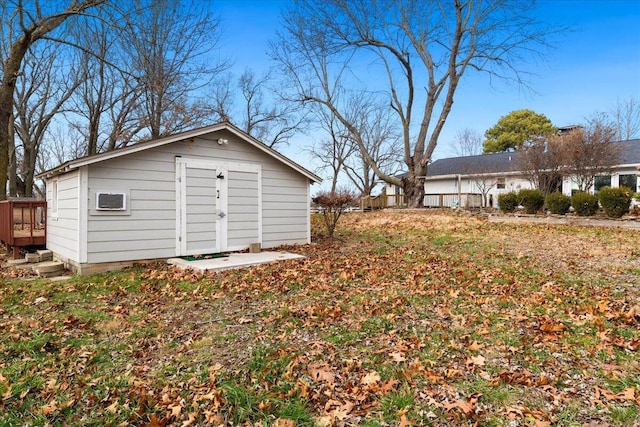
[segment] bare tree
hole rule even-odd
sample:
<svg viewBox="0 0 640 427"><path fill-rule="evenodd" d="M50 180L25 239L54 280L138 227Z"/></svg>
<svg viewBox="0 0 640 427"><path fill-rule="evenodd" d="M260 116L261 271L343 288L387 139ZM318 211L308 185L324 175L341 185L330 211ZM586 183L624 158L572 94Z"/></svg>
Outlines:
<svg viewBox="0 0 640 427"><path fill-rule="evenodd" d="M117 28L102 20L95 20L78 30L77 43L85 46L86 50L81 52L78 56L75 67L78 79L81 83L72 98L73 114L68 116L70 125L83 135L86 141L86 156L128 145L144 128L144 123L141 119L139 104L141 89L135 76L136 70L127 70L131 66L117 53L122 51L120 47L121 42L117 37Z"/></svg>
<svg viewBox="0 0 640 427"><path fill-rule="evenodd" d="M67 161L79 158L86 154L86 140L83 134L73 128L68 129L61 127L56 127L48 129L46 138L44 138L41 148L41 154L38 158L36 168L39 172L51 169Z"/></svg>
<svg viewBox="0 0 640 427"><path fill-rule="evenodd" d="M269 86L274 82L271 73L267 73L258 78L253 71L247 69L241 76L238 83L244 102L245 111L243 117L245 131L259 140L272 147L286 143L295 133L300 131L308 121L300 105L280 98L277 91ZM269 92L273 101L269 104L265 100L265 92Z"/></svg>
<svg viewBox="0 0 640 427"><path fill-rule="evenodd" d="M328 135L309 151L312 157L320 163L319 171L329 170L331 174L331 194L336 192L340 174L344 170L346 160L352 156L357 147L350 139L345 131L335 117L323 111L319 111L317 116L319 120L320 125Z"/></svg>
<svg viewBox="0 0 640 427"><path fill-rule="evenodd" d="M544 137L538 137L520 148L515 154L518 168L532 185L546 195L551 193L561 184L563 175L566 173L566 159L567 151L564 149L562 136L554 135Z"/></svg>
<svg viewBox="0 0 640 427"><path fill-rule="evenodd" d="M225 73L217 78L212 85L211 96L211 100L208 107L212 116L218 121L227 122L233 122L232 118L234 107L234 94L233 85L234 77L232 73Z"/></svg>
<svg viewBox="0 0 640 427"><path fill-rule="evenodd" d="M455 94L462 76L469 70L485 71L492 76L520 84L525 82L525 75L519 70L520 60L537 54L539 49L556 29L542 26L531 17L529 3L506 0L441 2L433 0L398 1L392 0L355 1L339 0L322 1L299 0L285 17L284 31L271 47L272 56L279 62L293 92L291 96L301 102L321 104L347 128L362 151L366 161L380 178L389 183L402 187L411 207L422 206L427 168L453 104ZM357 126L349 120L349 103L367 91L361 79L361 75L376 76L367 80L379 83L377 92L397 115L398 125L402 131L401 144L408 173L402 178L389 175L382 170L372 157Z"/></svg>
<svg viewBox="0 0 640 427"><path fill-rule="evenodd" d="M472 179L476 187L481 194L482 198L483 207L489 207L489 201L488 196L491 189L497 185L497 180L494 173L486 172L480 172L472 175Z"/></svg>
<svg viewBox="0 0 640 427"><path fill-rule="evenodd" d="M361 196L370 195L378 182L377 176L369 164L363 157L370 154L382 170L389 174L398 173L402 156L397 143L399 136L398 129L394 127L395 123L391 118L389 110L369 100L362 99L352 105L350 120L358 127L359 133L354 135L326 109L316 107L314 114L319 121L321 128L329 135L322 142L311 150L313 157L320 162L321 170L329 169L332 174L332 191L335 191L340 175L344 174L355 187ZM355 141L360 136L367 149L366 153L362 152L359 145Z"/></svg>
<svg viewBox="0 0 640 427"><path fill-rule="evenodd" d="M142 90L141 101L142 117L151 139L181 131L204 123L208 113L203 101L196 96L197 91L211 84L216 75L224 71L228 65L225 60L213 58L221 35L219 18L207 11L207 4L196 0L186 1L170 0L137 0L132 4L137 13L130 15L122 35L124 49L129 58L132 69L136 70L139 84Z"/></svg>
<svg viewBox="0 0 640 427"><path fill-rule="evenodd" d="M22 159L19 172L24 186L23 195L29 197L33 195L34 177L41 144L51 123L55 116L63 112L63 106L80 83L64 73L69 67L59 60L57 53L59 45L51 45L32 46L24 57L23 72L16 81L15 98L15 132L21 143L22 153ZM15 196L12 192L16 186L10 182L10 195ZM18 177L10 176L10 181Z"/></svg>
<svg viewBox="0 0 640 427"><path fill-rule="evenodd" d="M640 138L640 102L638 99L631 96L625 100L618 100L616 104L611 110L610 115L614 123L613 123L616 130L615 139L619 141Z"/></svg>
<svg viewBox="0 0 640 427"><path fill-rule="evenodd" d="M359 134L367 151L362 150L353 137L349 135L349 141L353 146L352 150L353 154L344 159L344 171L352 182L363 196L370 195L379 181L375 172L366 159L367 154L373 159L380 170L389 175L393 175L399 172L402 156L399 141L400 133L391 117L391 110L382 106L371 103L368 109L360 111L361 117L357 120L352 118L351 122L358 123Z"/></svg>
<svg viewBox="0 0 640 427"><path fill-rule="evenodd" d="M102 4L106 0L73 0L42 3L38 0L34 0L30 7L25 6L22 1L10 2L5 0L0 4L2 20L2 33L0 37L6 48L2 58L2 81L0 85L0 200L6 199L6 195L9 160L9 127L12 113L16 80L22 70L23 60L29 48L39 41L45 39L53 40L49 36L69 19L75 16L83 14L88 10Z"/></svg>
<svg viewBox="0 0 640 427"><path fill-rule="evenodd" d="M572 177L580 191L587 192L593 188L595 177L599 175L610 174L615 164L619 163L621 152L621 146L613 141L616 133L614 124L610 122L606 114L601 113L594 115L588 119L586 124L564 133L538 138L522 148L516 154L519 167L529 181L544 193L548 194L556 190L560 184L563 177Z"/></svg>
<svg viewBox="0 0 640 427"><path fill-rule="evenodd" d="M455 155L461 157L478 155L482 153L483 149L483 135L471 128L465 128L458 131L455 136L453 141L452 150Z"/></svg>
<svg viewBox="0 0 640 427"><path fill-rule="evenodd" d="M564 158L564 168L565 174L574 178L580 191L591 191L596 175L610 174L615 164L619 163L622 147L614 142L616 131L615 125L609 122L605 114L596 114L588 120L586 126L575 129L564 135L553 138L558 139L558 143L553 145L559 145L562 153L557 156Z"/></svg>
<svg viewBox="0 0 640 427"><path fill-rule="evenodd" d="M253 71L247 68L237 80L237 86L241 103L238 108L234 108L234 91L231 89L233 78L230 74L220 79L218 86L214 84L211 109L214 116L223 121L232 121L237 123L244 131L272 148L276 146L288 143L289 139L304 128L308 123L307 115L300 104L282 99L274 85L273 76L270 71L259 76Z"/></svg>

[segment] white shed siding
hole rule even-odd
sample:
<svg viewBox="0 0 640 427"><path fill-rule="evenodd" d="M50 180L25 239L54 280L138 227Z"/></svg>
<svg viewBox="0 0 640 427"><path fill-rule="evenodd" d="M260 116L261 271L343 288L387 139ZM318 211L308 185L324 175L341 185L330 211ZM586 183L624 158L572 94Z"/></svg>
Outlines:
<svg viewBox="0 0 640 427"><path fill-rule="evenodd" d="M190 141L177 142L89 165L88 258L88 263L110 262L173 257L176 252L176 190L175 157L214 160L218 162L228 162L260 165L262 173L262 246L267 248L285 244L308 243L307 216L308 203L307 192L309 179L228 132L220 132ZM100 212L95 210L95 191L128 191L127 212ZM220 136L229 140L228 145L220 145L215 142Z"/></svg>
<svg viewBox="0 0 640 427"><path fill-rule="evenodd" d="M73 260L78 260L78 249L79 245L78 240L78 221L79 171L75 171L47 181L47 248L51 250L61 257ZM53 202L53 181L57 181L57 202ZM52 207L57 205L57 213L52 212Z"/></svg>
<svg viewBox="0 0 640 427"><path fill-rule="evenodd" d="M106 161L89 166L89 208L87 232L87 262L92 263L125 261L139 259L165 258L175 255L175 167L173 157L159 156L152 152L140 152L133 155ZM97 191L123 192L127 194L127 212L96 211L95 206L95 195Z"/></svg>
<svg viewBox="0 0 640 427"><path fill-rule="evenodd" d="M307 190L309 183L307 179L291 170L271 171L263 171L263 225L262 246L267 248L287 244L308 243L308 211L310 201L307 196Z"/></svg>
<svg viewBox="0 0 640 427"><path fill-rule="evenodd" d="M228 176L228 211L227 215L228 235L227 233L228 241L227 246L230 248L241 247L239 248L247 247L252 243L258 243L260 240L260 229L259 225L260 203L259 173L255 172L233 171L229 171Z"/></svg>

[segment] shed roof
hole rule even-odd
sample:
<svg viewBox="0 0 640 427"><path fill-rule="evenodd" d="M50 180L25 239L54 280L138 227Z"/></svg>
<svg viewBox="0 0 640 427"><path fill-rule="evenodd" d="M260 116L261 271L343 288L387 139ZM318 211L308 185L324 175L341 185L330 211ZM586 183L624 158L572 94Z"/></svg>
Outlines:
<svg viewBox="0 0 640 427"><path fill-rule="evenodd" d="M306 177L313 182L320 183L322 179L297 163L268 146L238 128L229 122L222 122L216 124L187 131L177 134L139 143L115 150L105 152L68 161L56 167L38 174L36 178L50 178L76 169L80 167L123 156L179 141L197 137L214 132L225 130L230 132L246 142L252 145L271 157L290 167Z"/></svg>
<svg viewBox="0 0 640 427"><path fill-rule="evenodd" d="M427 177L435 177L447 175L468 175L488 173L500 173L517 172L517 158L520 153L516 152L504 152L471 156L447 158L434 161L428 168ZM622 145L622 151L620 165L629 165L640 164L640 139L634 139L630 140L615 142Z"/></svg>

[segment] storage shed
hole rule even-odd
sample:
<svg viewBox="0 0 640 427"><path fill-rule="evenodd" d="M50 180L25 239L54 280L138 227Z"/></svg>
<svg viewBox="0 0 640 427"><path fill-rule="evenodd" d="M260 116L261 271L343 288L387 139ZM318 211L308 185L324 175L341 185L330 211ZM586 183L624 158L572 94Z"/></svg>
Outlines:
<svg viewBox="0 0 640 427"><path fill-rule="evenodd" d="M244 250L252 243L259 243L264 249L289 244L310 243L310 185L322 181L319 177L230 124L226 122L67 162L38 176L46 181L47 215L47 247L71 270L83 274L117 268L135 261Z"/></svg>

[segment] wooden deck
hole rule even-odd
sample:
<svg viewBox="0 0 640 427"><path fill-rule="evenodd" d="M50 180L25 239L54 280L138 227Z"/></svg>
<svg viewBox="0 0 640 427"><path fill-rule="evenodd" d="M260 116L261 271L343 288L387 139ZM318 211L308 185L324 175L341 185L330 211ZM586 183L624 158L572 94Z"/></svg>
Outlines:
<svg viewBox="0 0 640 427"><path fill-rule="evenodd" d="M42 200L28 199L13 199L11 200L0 201L0 241L13 250L14 258L18 255L21 248L41 246L46 246L46 202Z"/></svg>

